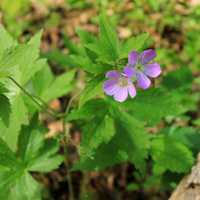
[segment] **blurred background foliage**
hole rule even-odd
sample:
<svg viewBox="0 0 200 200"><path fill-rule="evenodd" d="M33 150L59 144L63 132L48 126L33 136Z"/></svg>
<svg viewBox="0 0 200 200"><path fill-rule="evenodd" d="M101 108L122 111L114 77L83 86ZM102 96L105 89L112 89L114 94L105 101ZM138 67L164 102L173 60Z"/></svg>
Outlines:
<svg viewBox="0 0 200 200"><path fill-rule="evenodd" d="M185 112L177 117L169 117L162 123L157 126L163 127L163 132L182 142L187 145L196 153L199 151L199 144L194 135L200 131L196 131L200 128L200 113L199 109L200 101L200 61L199 57L200 53L200 1L196 0L103 0L14 0L0 0L0 21L14 37L21 41L25 41L30 38L33 34L43 29L42 47L42 56L48 59L53 72L57 75L75 65L72 58L69 54L79 51L75 43L80 42L76 33L79 27L95 34L98 34L97 19L98 14L104 9L109 16L111 21L117 28L119 37L126 40L130 37L146 32L150 33L151 41L150 47L157 49L158 58L157 59L164 69L163 76L167 75L173 80L174 77L178 78L177 87L185 81L192 82L192 90L191 95L187 95L185 98L186 105ZM105 186L104 179L99 178L96 182L94 181L96 177L112 177L114 172L116 177L119 176L122 181L117 183L117 187L122 190L125 188L129 191L134 191L143 190L148 191L148 199L165 199L168 194L167 192L173 189L182 176L167 172L163 177L152 176L144 179L140 174L134 173L134 182L127 185L123 184L123 170L128 167L126 165L112 171L108 170L100 173L90 174L90 180L95 182L97 189L101 195L101 188ZM182 67L190 68L192 71L193 81L190 77L184 76L184 72L174 74L170 72ZM83 88L85 77L83 73L79 72L77 77L77 88ZM156 151L156 145L160 142L158 137L152 150ZM94 192L93 190L85 199L90 199ZM166 87L171 88L175 87L166 82ZM58 189L53 188L54 192L58 192ZM152 128L153 133L158 129ZM191 139L187 140L188 136Z"/></svg>
<svg viewBox="0 0 200 200"><path fill-rule="evenodd" d="M164 60L163 64L170 66L169 64L176 65L176 63L182 61L192 66L196 70L198 63L198 59L195 55L199 52L200 47L198 38L199 34L200 7L198 0L160 0L156 1L152 0L135 0L131 1L125 0L122 1L118 0L88 0L84 1L80 0L18 0L14 1L10 0L3 0L0 2L1 16L1 21L12 34L17 38L25 39L42 28L45 32L44 36L55 41L49 41L53 44L48 44L47 50L52 47L62 47L63 40L57 41L60 34L76 39L75 31L78 27L82 27L92 32L97 33L97 15L103 10L107 10L113 24L118 24L118 30L120 38L126 38L144 32L150 33L154 41L153 42L155 48L159 49L159 53L160 59Z"/></svg>

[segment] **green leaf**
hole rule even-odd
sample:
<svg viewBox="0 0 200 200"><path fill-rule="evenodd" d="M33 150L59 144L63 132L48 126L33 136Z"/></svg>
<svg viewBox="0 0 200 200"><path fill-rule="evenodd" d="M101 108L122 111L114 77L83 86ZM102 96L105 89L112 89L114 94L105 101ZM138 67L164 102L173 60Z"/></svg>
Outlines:
<svg viewBox="0 0 200 200"><path fill-rule="evenodd" d="M11 73L9 71L5 70L0 70L0 78L5 78L11 75Z"/></svg>
<svg viewBox="0 0 200 200"><path fill-rule="evenodd" d="M122 141L120 143L120 139L119 141L121 148L119 149L124 149L127 153L129 157L129 159L136 167L138 169L142 172L145 170L145 164L146 166L145 159L146 159L148 155L148 151L150 144L149 140L149 136L145 130L144 128L144 124L138 121L130 115L120 110L115 107L114 116L116 118L117 128L121 133L120 134L124 133L125 131L126 135Z"/></svg>
<svg viewBox="0 0 200 200"><path fill-rule="evenodd" d="M22 70L22 75L23 73L22 80L22 85L27 83L33 76L36 72L40 71L46 64L46 59L38 59L40 60L36 60L34 63L30 64L29 69L27 68L26 70Z"/></svg>
<svg viewBox="0 0 200 200"><path fill-rule="evenodd" d="M100 35L99 36L99 44L100 52L103 57L108 60L116 61L117 58L118 60L119 54L119 41L116 33L114 29L110 23L108 17L107 18L105 14L102 14L99 18Z"/></svg>
<svg viewBox="0 0 200 200"><path fill-rule="evenodd" d="M0 187L0 198L7 200L14 200L12 199L19 200L30 200L34 199L35 200L41 200L41 193L40 195L41 188L39 184L31 177L31 175L26 172L16 171L9 171L1 173L0 174L0 178L1 182Z"/></svg>
<svg viewBox="0 0 200 200"><path fill-rule="evenodd" d="M53 73L52 73L50 68L47 63L46 63L43 68L39 71L33 76L32 81L33 87L37 95L41 96L45 91L49 89L49 85L53 82L54 78L54 77Z"/></svg>
<svg viewBox="0 0 200 200"><path fill-rule="evenodd" d="M193 80L193 76L191 70L187 67L181 67L181 68L174 71L168 73L164 78L163 82L163 86L164 86L169 89L172 90L185 89L190 88Z"/></svg>
<svg viewBox="0 0 200 200"><path fill-rule="evenodd" d="M44 135L46 130L38 124L38 117L35 115L31 121L29 126L23 126L19 137L17 155L14 154L9 148L4 141L0 139L0 165L8 168L0 168L0 198L11 200L14 199L20 200L23 199L41 199L40 193L41 188L28 172L48 172L53 170L59 166L63 161L63 156L58 155L59 145L58 141L52 140L45 140ZM1 191L6 191L8 195L3 195Z"/></svg>
<svg viewBox="0 0 200 200"><path fill-rule="evenodd" d="M98 41L94 43L89 43L84 45L85 48L91 52L93 52L93 55L97 55L95 57L96 60L98 56L99 57L101 57L97 59L101 61L102 61L102 60L107 62L111 62L113 60L111 59L110 61L109 55L106 55L106 53L104 49L102 48L104 47L100 47L99 41ZM91 60L95 61L92 59L91 59Z"/></svg>
<svg viewBox="0 0 200 200"><path fill-rule="evenodd" d="M67 120L84 120L86 125L83 127L84 136L80 145L82 160L84 156L88 157L97 148L103 143L108 143L114 135L115 133L114 121L113 120L108 114L109 108L107 103L103 100L99 99L94 99L96 100L91 100L89 101L80 108L77 110L72 111L67 117ZM96 112L98 109L98 113ZM101 108L103 107L104 109Z"/></svg>
<svg viewBox="0 0 200 200"><path fill-rule="evenodd" d="M8 89L5 87L7 86L2 83L0 83L0 94L4 94L8 92Z"/></svg>
<svg viewBox="0 0 200 200"><path fill-rule="evenodd" d="M10 47L14 46L16 42L15 42L8 32L6 31L2 25L0 25L0 36L1 34L0 41L0 59L2 55L5 50L10 48Z"/></svg>
<svg viewBox="0 0 200 200"><path fill-rule="evenodd" d="M154 139L153 139L151 147L151 153L154 163L154 167L153 167L155 175L156 174L161 174L168 170L172 172L182 173L184 172L188 172L191 168L193 164L194 160L192 153L187 147L178 141L175 140L167 136L162 136Z"/></svg>
<svg viewBox="0 0 200 200"><path fill-rule="evenodd" d="M82 29L78 28L77 30L76 28L76 33L77 33L79 37L81 42L83 45L84 47L85 44L94 43L96 42L96 37L89 32L86 31Z"/></svg>
<svg viewBox="0 0 200 200"><path fill-rule="evenodd" d="M1 170L0 173L0 181L1 179L0 186L0 198L1 198L3 199L8 198L7 193L6 194L5 196L3 192L2 194L2 191L9 190L9 187L14 183L15 183L16 180L22 176L23 172L21 169L17 169L15 168L16 169L11 169ZM2 197L4 195L5 198ZM15 167L11 167L13 168Z"/></svg>
<svg viewBox="0 0 200 200"><path fill-rule="evenodd" d="M111 70L111 67L107 65L103 64L96 64L91 61L87 56L77 55L70 55L70 58L72 62L73 62L76 67L80 67L80 69L82 69L92 74L96 74L96 75L104 72L109 70L110 68Z"/></svg>
<svg viewBox="0 0 200 200"><path fill-rule="evenodd" d="M82 29L77 29L76 31L80 39L80 41L83 47L84 47L82 51L78 54L80 55L80 54L85 57L86 55L88 59L94 63L96 60L97 56L95 52L96 51L94 50L99 48L98 43L96 37L89 32L86 31ZM88 48L88 45L93 45L96 47L93 49Z"/></svg>
<svg viewBox="0 0 200 200"><path fill-rule="evenodd" d="M76 66L72 58L67 54L63 53L59 50L58 49L54 49L46 53L43 53L43 56L49 60L47 61L50 61L57 64L60 67L66 68L67 67L76 67Z"/></svg>
<svg viewBox="0 0 200 200"><path fill-rule="evenodd" d="M86 125L84 128L84 135L80 148L82 159L86 159L92 155L95 149L96 149L103 143L107 143L111 140L115 133L114 121L113 120L110 116L106 115L106 111L103 112L101 117L93 119L90 124Z"/></svg>
<svg viewBox="0 0 200 200"><path fill-rule="evenodd" d="M0 59L0 71L8 70L10 73L9 75L14 79L22 86L24 86L36 72L40 70L46 64L46 60L38 59L39 55L39 50L41 33L34 36L27 44L20 44L12 46L4 51ZM0 126L2 131L0 135L8 144L12 149L16 148L17 139L21 125L27 123L27 109L24 103L22 93L19 87L10 80L3 79L2 81L6 84L8 91L6 95L9 99L11 112L10 117L10 121L9 126L4 124L2 120L0 122Z"/></svg>
<svg viewBox="0 0 200 200"><path fill-rule="evenodd" d="M0 140L0 165L11 168L16 168L16 167L19 163L15 156L15 155L10 149L5 142L1 139Z"/></svg>
<svg viewBox="0 0 200 200"><path fill-rule="evenodd" d="M29 169L31 171L36 172L34 171L41 172L50 172L56 169L62 164L64 160L63 156L59 155L55 156L51 157L53 158L49 157L51 158L45 158L41 157L41 158L36 160L38 161L33 164L32 165Z"/></svg>
<svg viewBox="0 0 200 200"><path fill-rule="evenodd" d="M44 135L45 129L37 124L37 117L36 117L34 118L33 118L29 126L23 126L19 137L18 144L19 150L18 148L18 153L20 157L26 165L28 170L30 171L34 171L47 172L51 171L58 167L63 161L63 157L59 155L56 155L59 149L59 144L58 142L53 140L49 141L44 139Z"/></svg>
<svg viewBox="0 0 200 200"><path fill-rule="evenodd" d="M14 200L12 199L19 200L23 200L21 199L28 200L41 200L41 196L40 191L41 193L41 187L32 177L29 173L24 173L20 178L16 180L15 184L10 188L9 200Z"/></svg>
<svg viewBox="0 0 200 200"><path fill-rule="evenodd" d="M56 142L53 146L48 145L44 138L44 131L41 127L37 125L38 119L35 121L31 121L31 125L21 129L22 125L28 123L28 109L24 103L24 95L16 84L12 81L8 79L2 79L0 86L1 115L0 126L1 130L0 137L0 181L1 179L0 188L0 198L12 200L13 199L40 199L40 193L38 189L38 185L27 172L31 170L39 171L40 167L44 167L46 171L52 170L59 166L63 160L61 156L56 154L60 145ZM39 51L41 32L36 35L26 44L22 44L18 45L17 43L11 44L4 48L2 43L3 50L0 49L0 73L4 74L5 70L10 70L9 76L16 80L23 88L27 83L31 84L30 79L33 77L37 77L36 73L43 70L42 68L48 69L45 59L39 59ZM61 83L66 76L61 78L61 76L54 80L55 86L53 86L53 79L51 72L49 77L47 75L45 69L44 72L45 76L44 81L49 80L42 85L42 93L44 88L47 89L50 85L53 91L57 85L59 88ZM57 88L56 95L60 94L65 90L63 89ZM11 150L16 150L17 140L19 140L18 145L17 156ZM19 139L18 136L21 130L21 133ZM4 41L0 39L0 44ZM3 195L3 191L8 195ZM5 89L2 85L6 85ZM11 110L10 117L8 115ZM5 120L9 119L9 123ZM40 82L40 79L35 78Z"/></svg>
<svg viewBox="0 0 200 200"><path fill-rule="evenodd" d="M66 48L69 49L70 53L74 54L78 54L81 53L81 50L79 46L71 41L71 40L67 35L63 35L63 41Z"/></svg>
<svg viewBox="0 0 200 200"><path fill-rule="evenodd" d="M42 34L42 30L40 31L33 36L28 42L28 45L31 45L33 48L33 54L38 55L40 52L40 46Z"/></svg>
<svg viewBox="0 0 200 200"><path fill-rule="evenodd" d="M19 82L23 85L27 83L27 82L35 73L41 69L46 61L42 59L43 60L38 60L39 54L39 50L40 42L41 32L40 32L34 36L27 44L19 44L5 51L4 52L0 60L0 69L2 70L6 70L11 73L14 78L15 76L15 71L12 69L18 67L18 70L20 70L20 77L18 77Z"/></svg>
<svg viewBox="0 0 200 200"><path fill-rule="evenodd" d="M56 98L60 97L67 94L67 93L71 91L73 84L73 80L75 75L75 71L73 70L66 72L63 74L55 78L49 86L47 91L46 89L43 94L41 96L45 101L49 101ZM49 92L50 91L52 92Z"/></svg>
<svg viewBox="0 0 200 200"><path fill-rule="evenodd" d="M64 158L63 156L55 154L59 151L59 142L55 140L51 139L52 140L46 140L42 147L40 148L36 157L30 162L29 167L29 171L45 172L49 172L59 167L59 165L63 162Z"/></svg>
<svg viewBox="0 0 200 200"><path fill-rule="evenodd" d="M46 60L44 59L37 59L39 58L40 48L40 44L42 33L42 31L40 31L32 37L30 41L27 43L26 52L24 55L25 56L27 55L28 60L24 59L23 63L21 63L21 67L19 64L22 74L22 84L25 83L27 83L28 79L29 81L35 73L42 69L46 62Z"/></svg>
<svg viewBox="0 0 200 200"><path fill-rule="evenodd" d="M125 149L120 149L119 145L122 139L123 139L122 135L118 135L119 132L117 132L113 138L109 143L100 145L98 149L93 152L93 153L86 157L84 155L84 159L80 158L80 160L74 164L73 169L73 170L90 171L96 171L103 170L103 169L125 161L128 160L128 154L123 150ZM120 137L120 141L119 139Z"/></svg>
<svg viewBox="0 0 200 200"><path fill-rule="evenodd" d="M96 67L94 63L92 63L90 59L86 56L78 55L70 55L70 58L74 64L75 65L78 67L79 67L84 70L90 73L94 73L98 70L94 67Z"/></svg>
<svg viewBox="0 0 200 200"><path fill-rule="evenodd" d="M0 94L0 118L1 118L7 127L9 125L9 121L10 113L11 112L9 99L4 95L2 94Z"/></svg>
<svg viewBox="0 0 200 200"><path fill-rule="evenodd" d="M1 77L5 77L10 75L10 76L14 74L16 71L17 69L18 71L18 66L16 60L14 63L13 58L13 56L15 60L16 58L13 52L16 47L11 47L10 49L6 49L6 50L2 52L2 57L0 59L0 73ZM19 71L18 74L16 75L19 75Z"/></svg>
<svg viewBox="0 0 200 200"><path fill-rule="evenodd" d="M184 127L182 128L171 128L168 133L171 138L176 141L178 141L185 145L186 146L191 150L197 154L200 150L200 142L199 138L200 136L200 132L199 130L192 127Z"/></svg>
<svg viewBox="0 0 200 200"><path fill-rule="evenodd" d="M12 150L15 150L16 148L17 140L20 129L22 124L26 124L28 119L27 118L27 112L28 112L21 95L18 95L13 98L15 99L11 99L11 112L9 120L9 126L6 126L4 122L0 120L0 125L1 129L0 136L8 145Z"/></svg>
<svg viewBox="0 0 200 200"><path fill-rule="evenodd" d="M32 119L29 126L22 126L22 128L19 136L18 145L18 153L21 159L26 163L33 160L38 154L38 150L40 149L44 142L44 130L41 126L37 125L37 119L36 117Z"/></svg>
<svg viewBox="0 0 200 200"><path fill-rule="evenodd" d="M70 113L68 114L66 118L68 121L77 120L90 120L94 118L100 116L98 115L102 116L102 111L106 110L108 107L108 105L104 100L100 99L94 99L85 103L81 108L74 110ZM96 112L97 110L101 112ZM104 108L103 110L101 109Z"/></svg>
<svg viewBox="0 0 200 200"><path fill-rule="evenodd" d="M139 92L134 100L129 100L122 105L123 108L133 114L135 118L143 122L145 122L149 125L154 125L160 121L161 119L170 115L178 115L182 110L181 98L177 92L170 92L166 90L160 88L156 88L154 89L150 89L146 91L143 91Z"/></svg>
<svg viewBox="0 0 200 200"><path fill-rule="evenodd" d="M126 41L123 45L121 49L120 58L128 57L128 54L133 50L140 51L142 50L149 45L149 34L147 33L143 33L135 37L132 37Z"/></svg>
<svg viewBox="0 0 200 200"><path fill-rule="evenodd" d="M102 83L103 85L103 78L102 76L99 76L95 77L89 81L88 81L84 90L82 94L81 95L79 103L79 106L82 106L84 104L89 100L103 93L103 89L101 88L103 88Z"/></svg>
<svg viewBox="0 0 200 200"><path fill-rule="evenodd" d="M146 133L142 125L136 120L131 116L123 112L121 112L116 108L114 108L113 115L115 119L116 133L108 143L102 143L97 149L90 153L90 155L85 157L81 157L80 161L75 164L73 168L75 170L98 170L103 169L110 166L127 161L134 163L137 168L142 172L144 171L145 167L145 160L148 156L149 142L149 137Z"/></svg>

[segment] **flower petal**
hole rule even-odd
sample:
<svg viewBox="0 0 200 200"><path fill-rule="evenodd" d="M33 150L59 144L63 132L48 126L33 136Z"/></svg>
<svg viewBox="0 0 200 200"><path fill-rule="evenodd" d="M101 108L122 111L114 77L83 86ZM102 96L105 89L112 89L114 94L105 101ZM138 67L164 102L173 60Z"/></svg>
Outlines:
<svg viewBox="0 0 200 200"><path fill-rule="evenodd" d="M128 88L128 92L129 94L132 98L136 96L136 91L135 86L131 83L129 83Z"/></svg>
<svg viewBox="0 0 200 200"><path fill-rule="evenodd" d="M135 69L132 67L126 66L123 71L124 71L124 74L129 78L133 77L135 74Z"/></svg>
<svg viewBox="0 0 200 200"><path fill-rule="evenodd" d="M104 90L107 95L111 96L117 91L119 86L117 85L117 81L115 80L108 80L104 82L104 87L103 85Z"/></svg>
<svg viewBox="0 0 200 200"><path fill-rule="evenodd" d="M126 100L128 96L128 91L127 87L119 87L115 94L114 95L114 99L119 102L122 102Z"/></svg>
<svg viewBox="0 0 200 200"><path fill-rule="evenodd" d="M146 89L150 86L151 82L149 78L143 73L142 72L138 72L137 75L137 83L138 87L143 88L141 89Z"/></svg>
<svg viewBox="0 0 200 200"><path fill-rule="evenodd" d="M112 71L108 71L106 74L106 78L111 78L118 79L120 76L119 72L115 70L110 70Z"/></svg>
<svg viewBox="0 0 200 200"><path fill-rule="evenodd" d="M160 75L161 71L160 65L157 63L153 63L151 64L146 64L144 67L144 73L148 76L154 78L158 77Z"/></svg>
<svg viewBox="0 0 200 200"><path fill-rule="evenodd" d="M133 67L137 62L139 55L136 51L133 51L129 53L128 58L128 64L132 66Z"/></svg>
<svg viewBox="0 0 200 200"><path fill-rule="evenodd" d="M144 64L148 63L149 62L155 57L156 57L156 52L154 50L150 49L143 51L140 56L141 56L141 63Z"/></svg>

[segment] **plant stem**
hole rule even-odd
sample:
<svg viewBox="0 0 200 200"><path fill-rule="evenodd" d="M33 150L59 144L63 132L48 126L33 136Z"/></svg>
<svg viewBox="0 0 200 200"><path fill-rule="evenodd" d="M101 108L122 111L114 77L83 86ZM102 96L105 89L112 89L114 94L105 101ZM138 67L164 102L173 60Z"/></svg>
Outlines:
<svg viewBox="0 0 200 200"><path fill-rule="evenodd" d="M68 146L70 142L69 137L70 137L69 133L70 132L66 130L66 118L64 118L68 115L69 111L70 108L72 104L75 99L75 98L79 96L81 92L79 92L79 93L73 96L69 101L67 106L65 110L65 112L62 116L63 122L62 120L63 124L63 128L64 138L63 137L64 147L65 163L66 168L68 169L67 174L67 178L69 190L69 200L74 200L74 193L73 188L72 179L70 171L70 167L69 154Z"/></svg>
<svg viewBox="0 0 200 200"><path fill-rule="evenodd" d="M42 108L42 105L38 103L38 101L29 93L14 79L12 77L8 77L11 81L25 93L28 97L40 107Z"/></svg>
<svg viewBox="0 0 200 200"><path fill-rule="evenodd" d="M67 174L66 176L68 184L69 194L69 200L74 200L74 193L73 189L72 178L70 172L70 168L69 153L68 149L69 141L69 130L66 130L66 126L65 113L64 114L62 117L63 129L63 134L64 134L63 138L64 148L65 164L67 170ZM67 110L69 110L70 104L69 106L69 102L66 109Z"/></svg>
<svg viewBox="0 0 200 200"><path fill-rule="evenodd" d="M56 118L60 116L60 114L63 114L61 113L57 113L56 111L49 107L49 106L43 99L38 96L33 95L35 96L34 97L38 99L44 106L46 108L52 112L56 117Z"/></svg>
<svg viewBox="0 0 200 200"><path fill-rule="evenodd" d="M8 78L19 88L20 88L23 93L24 91L24 95L25 94L37 105L42 109L45 107L46 108L47 108L46 112L52 116L57 118L57 114L51 109L49 109L48 105L39 97L34 96L24 89L23 86L22 86L13 78L9 76ZM41 104L37 101L39 100L42 104Z"/></svg>
<svg viewBox="0 0 200 200"><path fill-rule="evenodd" d="M63 140L64 144L64 150L65 160L65 164L67 171L67 176L66 174L68 184L69 194L69 200L74 200L74 193L73 188L72 179L70 171L70 167L69 154L68 148L69 142L68 143L69 139L68 141L69 133L69 131L66 131L65 121L63 117L63 130L64 136Z"/></svg>

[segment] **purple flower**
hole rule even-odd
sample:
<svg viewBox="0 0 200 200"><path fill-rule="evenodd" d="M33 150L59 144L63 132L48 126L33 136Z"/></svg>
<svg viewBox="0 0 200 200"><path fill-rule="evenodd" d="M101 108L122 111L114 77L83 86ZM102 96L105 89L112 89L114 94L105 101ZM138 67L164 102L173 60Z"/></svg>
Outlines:
<svg viewBox="0 0 200 200"><path fill-rule="evenodd" d="M150 49L143 51L140 55L138 52L134 51L130 52L128 58L128 67L132 67L135 71L135 73L137 81L137 85L139 88L146 89L150 87L151 81L148 77L153 78L155 78L159 76L161 72L161 69L159 64L155 62L152 62L152 60L156 57L156 53L154 50Z"/></svg>
<svg viewBox="0 0 200 200"><path fill-rule="evenodd" d="M123 73L121 73L115 70L109 71L106 74L106 78L110 79L104 82L104 90L107 95L112 96L113 96L116 101L121 102L125 101L127 99L128 95L129 94L131 98L135 97L136 93L136 90L134 85L133 84L131 79L134 77L135 72L133 68L131 67L125 67L123 71Z"/></svg>

